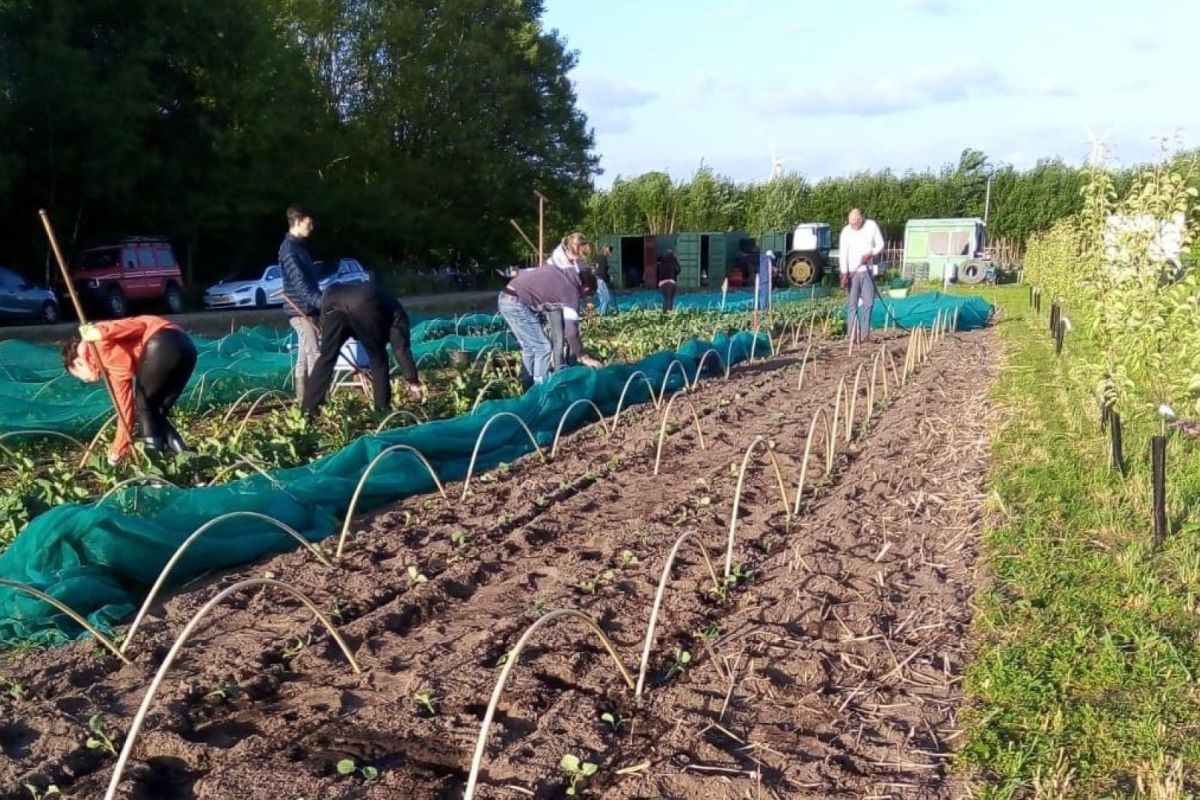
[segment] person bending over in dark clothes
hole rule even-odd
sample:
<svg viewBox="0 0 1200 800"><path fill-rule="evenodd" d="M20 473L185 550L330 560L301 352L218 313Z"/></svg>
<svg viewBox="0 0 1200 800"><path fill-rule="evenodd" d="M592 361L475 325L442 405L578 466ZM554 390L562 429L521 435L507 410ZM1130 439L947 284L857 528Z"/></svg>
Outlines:
<svg viewBox="0 0 1200 800"><path fill-rule="evenodd" d="M391 389L387 346L390 340L399 367L414 399L419 399L422 394L418 373L411 353L409 319L400 302L375 282L335 285L326 290L322 298L320 350L308 382L302 408L308 415L316 415L328 395L334 370L342 347L351 338L357 339L368 356L375 411L383 413L391 408Z"/></svg>
<svg viewBox="0 0 1200 800"><path fill-rule="evenodd" d="M117 431L108 454L109 464L115 464L126 456L132 448L132 433L127 426L133 423L135 407L144 445L147 449L160 450L168 447L178 453L191 450L168 419L168 415L188 383L197 362L197 351L189 336L168 320L157 316L139 316L131 318L81 325L79 337L64 343L62 347L63 364L69 373L87 383L98 382L105 372L110 379L118 417Z"/></svg>

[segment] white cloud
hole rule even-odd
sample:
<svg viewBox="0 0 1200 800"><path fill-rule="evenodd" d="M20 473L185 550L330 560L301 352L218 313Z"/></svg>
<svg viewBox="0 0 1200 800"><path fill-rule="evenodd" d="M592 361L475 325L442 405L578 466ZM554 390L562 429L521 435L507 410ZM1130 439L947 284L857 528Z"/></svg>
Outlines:
<svg viewBox="0 0 1200 800"><path fill-rule="evenodd" d="M952 13L955 9L955 5L954 0L902 0L902 4L905 9L940 16L944 16Z"/></svg>
<svg viewBox="0 0 1200 800"><path fill-rule="evenodd" d="M771 94L768 98L759 98L758 105L764 111L781 111L795 116L814 117L840 115L871 117L980 98L1011 94L1016 88L995 70L985 66L949 66L914 71L906 74L871 77L849 77L819 85Z"/></svg>
<svg viewBox="0 0 1200 800"><path fill-rule="evenodd" d="M580 107L587 115L591 124L600 132L608 134L624 133L632 128L631 111L648 105L658 99L658 92L637 83L593 75L585 75L577 78L575 82Z"/></svg>

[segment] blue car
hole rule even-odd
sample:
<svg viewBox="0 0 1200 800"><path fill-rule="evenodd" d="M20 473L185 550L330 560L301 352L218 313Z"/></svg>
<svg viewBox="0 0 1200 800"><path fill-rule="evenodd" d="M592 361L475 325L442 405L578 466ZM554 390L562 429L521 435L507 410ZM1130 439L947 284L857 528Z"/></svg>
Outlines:
<svg viewBox="0 0 1200 800"><path fill-rule="evenodd" d="M0 322L19 322L49 324L57 323L60 319L59 302L56 294L52 289L39 287L27 281L11 269L0 267Z"/></svg>

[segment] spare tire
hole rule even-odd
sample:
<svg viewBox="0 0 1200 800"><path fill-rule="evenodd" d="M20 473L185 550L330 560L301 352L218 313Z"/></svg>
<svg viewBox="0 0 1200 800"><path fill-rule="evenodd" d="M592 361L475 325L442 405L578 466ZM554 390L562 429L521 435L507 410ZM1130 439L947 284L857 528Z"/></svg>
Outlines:
<svg viewBox="0 0 1200 800"><path fill-rule="evenodd" d="M958 281L965 284L977 284L984 281L989 264L986 260L972 259L963 264L958 273Z"/></svg>
<svg viewBox="0 0 1200 800"><path fill-rule="evenodd" d="M819 260L815 254L804 252L794 252L787 255L784 273L791 284L795 286L806 286L816 282L820 276L820 269Z"/></svg>

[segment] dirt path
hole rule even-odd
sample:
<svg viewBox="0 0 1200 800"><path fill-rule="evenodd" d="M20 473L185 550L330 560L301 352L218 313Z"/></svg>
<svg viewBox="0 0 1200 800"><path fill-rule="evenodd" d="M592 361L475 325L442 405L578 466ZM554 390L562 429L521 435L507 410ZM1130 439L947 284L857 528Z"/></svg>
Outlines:
<svg viewBox="0 0 1200 800"><path fill-rule="evenodd" d="M28 689L26 699L0 698L0 797L24 797L21 782L56 783L70 796L98 796L114 760L83 745L87 718L101 712L118 741L174 634L218 589L267 570L299 588L332 613L368 672L357 678L307 613L292 601L251 590L214 613L166 679L124 782L130 797L459 797L483 710L500 662L522 632L544 609L579 608L600 621L628 666L636 671L647 615L666 554L681 532L695 530L715 560L724 545L741 455L757 435L773 440L790 493L794 490L809 419L874 350L847 358L840 344L818 343L801 391L797 354L738 370L730 381L705 382L692 396L708 446L703 452L681 401L658 477L652 474L660 416L649 408L623 413L618 431L606 439L595 425L569 438L551 465L529 458L487 477L454 512L432 497L411 500L354 524L364 532L334 572L295 552L178 593L140 633L132 668L78 645L10 660L0 671ZM695 551L683 551L663 610L642 707L638 708L588 633L563 622L546 630L520 660L492 729L479 797L561 797L564 784L556 764L568 752L601 765L583 796L622 798L661 797L952 796L941 767L954 742L954 721L989 417L982 399L995 367L995 338L980 332L948 340L829 475L822 477L807 510L788 528L772 471L754 466L743 496L735 560L754 575L723 603L709 592ZM380 769L379 781L337 776L334 764L347 756ZM676 647L694 656L682 673L668 676ZM430 691L433 715L413 699Z"/></svg>

